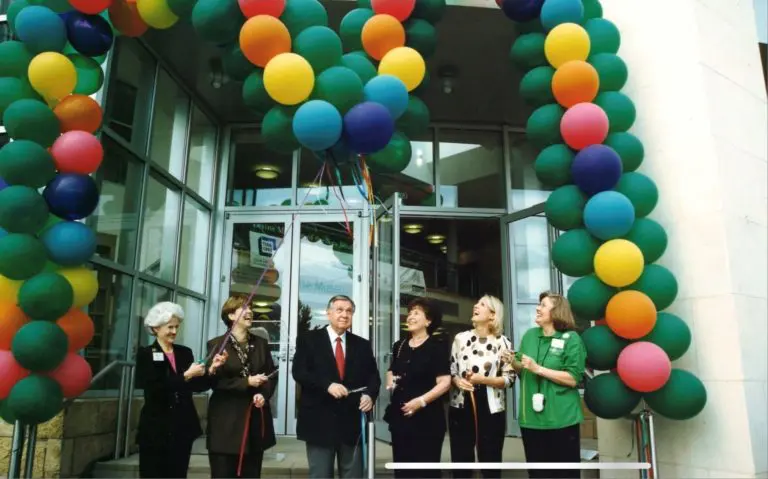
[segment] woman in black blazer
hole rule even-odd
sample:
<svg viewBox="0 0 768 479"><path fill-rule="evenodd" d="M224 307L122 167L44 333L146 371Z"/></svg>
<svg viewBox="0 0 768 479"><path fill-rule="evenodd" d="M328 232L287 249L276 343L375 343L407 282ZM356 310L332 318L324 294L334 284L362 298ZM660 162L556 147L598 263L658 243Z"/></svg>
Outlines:
<svg viewBox="0 0 768 479"><path fill-rule="evenodd" d="M207 445L212 478L246 477L251 478L260 478L263 452L276 444L272 415L269 401L275 389L277 377L272 373L276 371L267 340L249 333L253 315L245 297L236 296L228 298L222 309L221 318L232 331L231 335L221 336L208 341L209 355L220 350L222 341L227 340L220 357L224 362L210 377L213 393L209 401L208 416Z"/></svg>

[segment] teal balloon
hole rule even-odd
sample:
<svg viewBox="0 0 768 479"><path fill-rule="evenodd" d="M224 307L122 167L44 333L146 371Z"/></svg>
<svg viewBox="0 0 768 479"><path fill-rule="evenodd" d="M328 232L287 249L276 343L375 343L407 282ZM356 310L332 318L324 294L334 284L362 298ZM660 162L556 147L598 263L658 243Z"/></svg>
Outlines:
<svg viewBox="0 0 768 479"><path fill-rule="evenodd" d="M707 391L702 382L693 374L684 370L673 368L669 379L665 385L657 391L645 394L644 399L650 408L664 417L675 420L685 420L693 418L703 410L707 402Z"/></svg>
<svg viewBox="0 0 768 479"><path fill-rule="evenodd" d="M10 2L7 11L7 24L14 36L19 36L15 28L15 22L18 15L22 10L31 4L28 0L15 0Z"/></svg>
<svg viewBox="0 0 768 479"><path fill-rule="evenodd" d="M317 77L313 94L313 98L326 101L334 106L343 115L353 107L363 101L363 84L359 77L352 69L341 66L334 66L324 71Z"/></svg>
<svg viewBox="0 0 768 479"><path fill-rule="evenodd" d="M636 110L634 104L627 96L622 93L613 91L610 91L601 93L595 98L594 103L601 107L607 115L609 120L609 132L625 132L634 124L636 117Z"/></svg>
<svg viewBox="0 0 768 479"><path fill-rule="evenodd" d="M621 352L630 342L614 334L607 325L599 325L591 327L582 333L581 337L587 352L587 356L586 361L588 366L597 370L610 370L616 368L618 357Z"/></svg>
<svg viewBox="0 0 768 479"><path fill-rule="evenodd" d="M45 247L41 241L32 235L11 233L0 237L0 274L12 280L25 280L41 272L46 264L47 259L47 255Z"/></svg>
<svg viewBox="0 0 768 479"><path fill-rule="evenodd" d="M62 410L64 398L61 387L55 380L47 376L33 374L19 381L11 390L6 400L6 409L9 415L24 424L31 425L37 425L48 421L54 417Z"/></svg>
<svg viewBox="0 0 768 479"><path fill-rule="evenodd" d="M576 185L566 185L558 188L550 194L545 204L545 214L549 223L554 227L560 230L570 230L583 226L583 211L586 204L586 197Z"/></svg>
<svg viewBox="0 0 768 479"><path fill-rule="evenodd" d="M605 419L618 419L629 415L638 405L641 399L641 394L629 389L622 381L616 372L611 372L596 376L586 382L584 394L584 400L587 407L595 416Z"/></svg>
<svg viewBox="0 0 768 479"><path fill-rule="evenodd" d="M44 199L35 189L25 186L15 185L0 189L0 227L10 233L19 233L34 234L44 226L48 218L48 208Z"/></svg>
<svg viewBox="0 0 768 479"><path fill-rule="evenodd" d="M545 0L542 5L541 12L539 17L544 28L548 31L563 23L574 23L578 24L582 22L584 14L584 7L581 0Z"/></svg>
<svg viewBox="0 0 768 479"><path fill-rule="evenodd" d="M428 134L430 123L430 113L426 104L420 99L413 95L409 95L408 105L405 112L396 122L396 128L401 131L410 138L420 138Z"/></svg>
<svg viewBox="0 0 768 479"><path fill-rule="evenodd" d="M402 172L409 165L412 155L412 149L410 141L402 132L395 132L391 140L385 148L369 156L367 164L374 173L383 173L394 174Z"/></svg>
<svg viewBox="0 0 768 479"><path fill-rule="evenodd" d="M301 147L293 132L292 124L294 110L278 105L269 110L262 121L261 131L266 147L275 152L286 154L291 153Z"/></svg>
<svg viewBox="0 0 768 479"><path fill-rule="evenodd" d="M186 18L191 16L197 0L166 0L169 8L175 15L182 18Z"/></svg>
<svg viewBox="0 0 768 479"><path fill-rule="evenodd" d="M549 104L540 107L535 110L528 119L526 129L527 138L537 146L544 147L563 142L560 130L560 122L565 111L559 104Z"/></svg>
<svg viewBox="0 0 768 479"><path fill-rule="evenodd" d="M237 1L205 0L198 0L194 6L191 17L193 26L200 37L205 41L219 45L231 43L237 39L245 19L240 9Z"/></svg>
<svg viewBox="0 0 768 479"><path fill-rule="evenodd" d="M77 73L77 81L74 93L88 96L94 94L100 90L104 82L104 72L97 60L78 54L71 54L66 56L72 62L76 69Z"/></svg>
<svg viewBox="0 0 768 479"><path fill-rule="evenodd" d="M664 253L668 244L668 237L663 227L655 221L648 218L637 218L630 231L624 238L630 241L639 247L642 252L646 264L650 264L656 262Z"/></svg>
<svg viewBox="0 0 768 479"><path fill-rule="evenodd" d="M555 71L552 67L546 66L541 66L532 69L524 75L520 83L519 91L522 98L531 106L538 107L551 103L555 101L552 89L552 80Z"/></svg>
<svg viewBox="0 0 768 479"><path fill-rule="evenodd" d="M636 218L641 218L650 214L654 209L658 202L658 190L654 182L647 176L637 172L623 173L614 189L625 195L632 203L635 209Z"/></svg>
<svg viewBox="0 0 768 479"><path fill-rule="evenodd" d="M222 66L227 76L236 81L244 81L250 74L256 70L255 66L247 60L238 44L234 44L227 49L222 56Z"/></svg>
<svg viewBox="0 0 768 479"><path fill-rule="evenodd" d="M29 140L47 148L51 146L60 134L60 127L58 119L47 105L39 101L28 99L22 99L14 102L8 106L3 114L3 122L8 136L16 140L24 139Z"/></svg>
<svg viewBox="0 0 768 479"><path fill-rule="evenodd" d="M425 20L417 18L413 18L406 21L404 25L406 36L406 46L414 49L420 53L423 58L427 59L433 55L437 47L437 30L432 24Z"/></svg>
<svg viewBox="0 0 768 479"><path fill-rule="evenodd" d="M567 276L578 277L586 276L594 271L594 256L600 245L600 241L595 238L584 229L574 229L566 232L559 236L552 246L552 261L559 271Z"/></svg>
<svg viewBox="0 0 768 479"><path fill-rule="evenodd" d="M341 61L341 65L350 69L356 73L364 85L378 74L376 68L364 52L356 51L343 55Z"/></svg>
<svg viewBox="0 0 768 479"><path fill-rule="evenodd" d="M602 6L599 0L583 0L584 10L584 21L594 18L602 18L603 14Z"/></svg>
<svg viewBox="0 0 768 479"><path fill-rule="evenodd" d="M328 15L323 5L316 0L287 0L285 9L280 18L289 31L292 38L295 38L306 29L313 26L328 26Z"/></svg>
<svg viewBox="0 0 768 479"><path fill-rule="evenodd" d="M688 326L682 319L675 315L665 312L661 312L657 314L657 319L653 330L641 340L650 342L662 348L668 356L671 361L675 361L684 355L688 350L692 341L692 337L691 332Z"/></svg>
<svg viewBox="0 0 768 479"><path fill-rule="evenodd" d="M0 56L3 60L0 64L0 77L25 77L27 74L28 67L33 57L22 42L9 40L9 41L0 42Z"/></svg>
<svg viewBox="0 0 768 479"><path fill-rule="evenodd" d="M518 36L512 45L510 52L510 58L515 66L526 71L535 67L548 65L544 50L544 45L546 37L543 33L529 33Z"/></svg>
<svg viewBox="0 0 768 479"><path fill-rule="evenodd" d="M534 164L534 168L536 175L540 182L547 186L556 187L562 186L571 183L571 166L575 155L573 151L564 144L555 144L547 147L542 150L537 157Z"/></svg>
<svg viewBox="0 0 768 479"><path fill-rule="evenodd" d="M666 268L657 264L645 265L643 272L638 280L626 288L627 289L640 291L647 295L652 301L656 307L656 311L662 311L671 305L674 301L678 293L678 284L676 279L672 273Z"/></svg>
<svg viewBox="0 0 768 479"><path fill-rule="evenodd" d="M53 160L47 149L29 140L18 140L7 144L0 149L0 175L7 184L28 186L35 188L41 188L50 182L57 175Z"/></svg>
<svg viewBox="0 0 768 479"><path fill-rule="evenodd" d="M434 25L441 20L445 12L446 6L446 0L416 0L414 9L411 15L412 18L417 18L425 20Z"/></svg>
<svg viewBox="0 0 768 479"><path fill-rule="evenodd" d="M339 34L345 51L349 52L363 49L361 37L363 28L366 22L374 16L374 12L369 8L357 8L352 10L343 17L339 29Z"/></svg>
<svg viewBox="0 0 768 479"><path fill-rule="evenodd" d="M604 142L604 144L614 149L619 155L621 159L623 172L631 172L636 170L642 164L644 157L644 146L637 137L630 133L624 132L610 133Z"/></svg>
<svg viewBox="0 0 768 479"><path fill-rule="evenodd" d="M594 55L598 53L610 53L614 54L618 52L621 43L621 39L619 31L615 24L603 18L593 18L584 22L584 28L588 33L590 40L590 53Z"/></svg>
<svg viewBox="0 0 768 479"><path fill-rule="evenodd" d="M49 51L56 52L61 52L67 41L67 32L64 22L60 16L49 8L38 5L30 5L19 12L15 19L14 24L17 35L31 53L36 54Z"/></svg>
<svg viewBox="0 0 768 479"><path fill-rule="evenodd" d="M628 69L625 63L619 56L609 53L599 53L589 57L588 61L594 67L598 74L599 80L599 92L610 91L620 91L625 85L628 78Z"/></svg>
<svg viewBox="0 0 768 479"><path fill-rule="evenodd" d="M68 341L66 333L54 321L33 320L22 326L14 336L12 343L12 351L15 359L21 366L34 372L45 372L56 369L67 354Z"/></svg>
<svg viewBox="0 0 768 479"><path fill-rule="evenodd" d="M264 114L275 106L275 101L270 97L265 88L263 78L263 71L259 69L253 71L246 79L243 84L242 93L245 105L256 112Z"/></svg>
<svg viewBox="0 0 768 479"><path fill-rule="evenodd" d="M338 35L332 30L325 26L310 26L297 35L293 43L293 51L306 59L312 67L316 75L331 67L340 63L343 52L341 41Z"/></svg>
<svg viewBox="0 0 768 479"><path fill-rule="evenodd" d="M601 281L593 274L578 279L568 289L567 296L574 314L583 320L592 321L598 320L604 317L606 307L611 298L618 290L609 286Z"/></svg>
<svg viewBox="0 0 768 479"><path fill-rule="evenodd" d="M72 307L74 295L72 287L65 277L52 272L44 272L29 279L23 283L18 294L19 306L32 320L46 320L53 321L64 315Z"/></svg>

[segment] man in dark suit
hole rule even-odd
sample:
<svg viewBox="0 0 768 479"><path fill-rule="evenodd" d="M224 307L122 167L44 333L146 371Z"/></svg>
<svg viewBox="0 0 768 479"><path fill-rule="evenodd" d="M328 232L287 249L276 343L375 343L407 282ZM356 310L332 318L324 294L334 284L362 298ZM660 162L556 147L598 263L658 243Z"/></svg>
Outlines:
<svg viewBox="0 0 768 479"><path fill-rule="evenodd" d="M372 409L380 387L380 377L369 341L349 332L355 308L353 301L348 296L338 295L330 299L327 310L330 325L326 328L311 331L299 337L293 363L292 375L301 388L301 394L297 427L297 438L306 442L310 478L328 478L334 476L334 462L338 456L341 478L361 478L363 471L361 444L361 412L368 413ZM350 392L365 387L362 392Z"/></svg>

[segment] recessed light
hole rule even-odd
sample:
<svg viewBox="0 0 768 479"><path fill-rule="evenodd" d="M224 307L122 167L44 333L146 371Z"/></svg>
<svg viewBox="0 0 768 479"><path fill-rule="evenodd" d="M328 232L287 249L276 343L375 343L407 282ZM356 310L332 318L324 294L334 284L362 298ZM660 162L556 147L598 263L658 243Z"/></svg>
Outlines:
<svg viewBox="0 0 768 479"><path fill-rule="evenodd" d="M434 244L440 244L444 242L445 240L445 236L441 234L431 234L426 236L426 238L429 243Z"/></svg>
<svg viewBox="0 0 768 479"><path fill-rule="evenodd" d="M414 223L415 224L406 224L403 226L403 230L407 233L412 234L416 234L420 233L423 229L423 225Z"/></svg>
<svg viewBox="0 0 768 479"><path fill-rule="evenodd" d="M262 179L268 180L272 180L277 178L280 174L280 169L272 165L261 164L263 165L257 165L252 168L256 176Z"/></svg>

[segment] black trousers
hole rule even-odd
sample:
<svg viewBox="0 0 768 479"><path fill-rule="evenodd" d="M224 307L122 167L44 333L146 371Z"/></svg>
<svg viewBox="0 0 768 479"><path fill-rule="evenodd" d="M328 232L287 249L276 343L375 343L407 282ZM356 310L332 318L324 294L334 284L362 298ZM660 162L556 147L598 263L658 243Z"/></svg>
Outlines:
<svg viewBox="0 0 768 479"><path fill-rule="evenodd" d="M173 441L162 447L152 447L140 445L139 456L139 474L141 478L186 478L191 454L192 441Z"/></svg>
<svg viewBox="0 0 768 479"><path fill-rule="evenodd" d="M209 453L209 461L212 478L234 478L238 477L247 478L260 478L263 458L263 451L252 451L243 457L241 476L237 475L239 459L239 455L233 454Z"/></svg>
<svg viewBox="0 0 768 479"><path fill-rule="evenodd" d="M527 462L580 463L580 426L578 424L559 429L541 430L525 428L521 428L524 448ZM580 470L529 470L529 478L581 478Z"/></svg>
<svg viewBox="0 0 768 479"><path fill-rule="evenodd" d="M442 445L444 440L444 435L426 436L416 435L407 431L392 432L392 439L393 461L400 463L423 462L433 462L437 463L441 462ZM441 478L441 470L415 470L397 469L394 473L395 478Z"/></svg>
<svg viewBox="0 0 768 479"><path fill-rule="evenodd" d="M477 406L478 424L478 444L475 444L476 440L475 420L469 393L465 393L464 408L449 408L449 428L451 455L452 462L476 462L475 447L477 451L477 462L502 462L502 451L504 443L506 420L505 412L491 414L488 405L486 387L480 387L474 392ZM501 470L481 470L483 478L501 478ZM456 470L453 477L472 478L472 470Z"/></svg>

